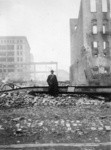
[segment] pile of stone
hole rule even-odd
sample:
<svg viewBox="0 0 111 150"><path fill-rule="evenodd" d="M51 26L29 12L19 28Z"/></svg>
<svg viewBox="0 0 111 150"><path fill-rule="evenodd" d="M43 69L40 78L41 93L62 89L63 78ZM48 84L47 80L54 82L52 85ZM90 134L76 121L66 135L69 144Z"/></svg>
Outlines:
<svg viewBox="0 0 111 150"><path fill-rule="evenodd" d="M25 107L38 106L55 106L59 107L60 106L67 107L74 106L78 107L80 106L89 107L94 106L92 105L98 106L102 105L104 102L105 101L94 100L87 98L89 97L84 96L80 96L74 95L76 96L67 95L63 94L65 95L61 95L57 97L55 97L49 96L45 94L39 94L36 96L32 96L30 95L26 92L16 92L12 93L5 93L1 94L0 99L0 108L5 108L3 107L8 108L12 107L15 108Z"/></svg>
<svg viewBox="0 0 111 150"><path fill-rule="evenodd" d="M23 139L24 137L24 142L28 142L28 139L31 142L38 142L49 143L52 139L52 142L98 142L96 143L103 142L108 141L109 136L111 131L111 117L107 115L107 111L110 110L111 106L110 102L106 104L104 101L100 101L96 99L95 100L82 95L59 95L58 97L54 97L44 94L38 94L37 96L33 96L29 95L27 91L25 92L21 92L5 93L1 94L0 99L0 109L9 108L14 108L12 114L5 116L1 115L0 128L0 136L3 136L4 139L8 137L12 137L14 142L23 143ZM16 108L26 108L26 113L20 112L24 109L18 109L19 113L18 113ZM1 143L4 141L0 141Z"/></svg>
<svg viewBox="0 0 111 150"><path fill-rule="evenodd" d="M102 137L106 136L107 140L108 138L108 133L110 133L111 131L110 120L108 124L108 121L106 126L104 122L102 122L100 118L93 117L93 120L91 115L89 118L87 118L80 120L74 119L62 118L61 116L55 115L55 117L52 117L50 120L49 116L45 116L47 117L43 119L39 118L34 118L24 117L26 116L11 118L5 119L1 119L2 124L0 126L0 135L1 133L1 132L6 134L6 136L10 136L17 139L17 143L21 142L22 144L22 136L27 142L27 136L31 137L30 140L30 142L35 142L40 141L44 143L44 142L48 142L49 143L51 139L54 142L86 142L86 141L90 143L90 142L94 142L98 143L100 142L104 142L106 141L102 141ZM21 141L18 141L18 139L20 140L21 138Z"/></svg>

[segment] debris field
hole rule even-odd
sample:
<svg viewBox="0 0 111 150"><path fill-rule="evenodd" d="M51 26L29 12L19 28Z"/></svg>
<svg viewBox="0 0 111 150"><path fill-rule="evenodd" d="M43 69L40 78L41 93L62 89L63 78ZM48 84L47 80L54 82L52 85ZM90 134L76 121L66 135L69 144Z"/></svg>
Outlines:
<svg viewBox="0 0 111 150"><path fill-rule="evenodd" d="M104 100L93 99L88 97L85 95L66 95L64 94L57 97L53 97L45 94L38 94L35 96L29 95L27 91L22 92L4 93L0 95L0 145L16 144L37 143L94 143L111 142L111 102L104 102Z"/></svg>

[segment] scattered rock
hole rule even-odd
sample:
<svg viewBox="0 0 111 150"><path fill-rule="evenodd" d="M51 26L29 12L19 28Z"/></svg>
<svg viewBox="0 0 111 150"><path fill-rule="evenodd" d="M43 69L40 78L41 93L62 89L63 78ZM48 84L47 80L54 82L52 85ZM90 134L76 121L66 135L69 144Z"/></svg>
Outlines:
<svg viewBox="0 0 111 150"><path fill-rule="evenodd" d="M111 130L111 126L105 126L105 128L108 132L109 131Z"/></svg>
<svg viewBox="0 0 111 150"><path fill-rule="evenodd" d="M20 141L17 141L17 143L20 143Z"/></svg>
<svg viewBox="0 0 111 150"><path fill-rule="evenodd" d="M0 130L4 130L3 126L1 124L0 126Z"/></svg>
<svg viewBox="0 0 111 150"><path fill-rule="evenodd" d="M91 127L92 132L93 131L97 130L96 127Z"/></svg>
<svg viewBox="0 0 111 150"><path fill-rule="evenodd" d="M103 127L99 127L98 130L101 131L105 129Z"/></svg>
<svg viewBox="0 0 111 150"><path fill-rule="evenodd" d="M45 121L42 121L38 123L38 126L42 126L44 122Z"/></svg>
<svg viewBox="0 0 111 150"><path fill-rule="evenodd" d="M95 138L95 142L100 142L100 141L96 136Z"/></svg>
<svg viewBox="0 0 111 150"><path fill-rule="evenodd" d="M55 142L63 142L67 141L74 142L79 142L87 140L93 142L101 142L100 138L97 136L99 135L103 136L103 132L108 133L106 134L110 133L105 131L111 131L111 128L107 122L110 122L109 118L106 113L101 113L103 103L91 99L91 100L86 97L82 98L83 97L78 97L78 99L72 96L63 95L59 97L55 98L44 94L39 95L41 94L36 95L36 97L28 95L27 93L23 93L19 92L19 94L13 94L5 95L5 100L3 95L0 102L0 107L11 108L16 108L16 112L19 108L28 108L28 111L22 115L17 112L17 114L15 118L11 117L11 118L6 117L6 119L2 120L1 118L1 121L3 125L0 125L0 130L4 131L0 131L1 133L9 130L4 130L8 127L11 132L11 136L13 136L17 138L17 143L19 143L22 141L18 138L29 138L33 138L32 143L36 141L45 142L47 143L51 140ZM105 110L104 108L108 109L110 108L104 105L103 108ZM39 109L40 107L40 112L36 109ZM30 114L32 114L28 116L27 114ZM23 110L24 113L24 109L19 109ZM30 109L32 112L30 113ZM96 135L97 137L93 136ZM100 112L101 114L99 115ZM97 131L95 132L92 131ZM46 138L48 137L49 139Z"/></svg>

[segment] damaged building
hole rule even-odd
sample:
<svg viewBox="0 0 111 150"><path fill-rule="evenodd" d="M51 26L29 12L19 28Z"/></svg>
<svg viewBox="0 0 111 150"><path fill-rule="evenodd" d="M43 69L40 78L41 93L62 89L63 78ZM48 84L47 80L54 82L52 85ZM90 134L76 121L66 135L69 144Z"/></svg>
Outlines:
<svg viewBox="0 0 111 150"><path fill-rule="evenodd" d="M71 55L71 59L70 76L70 80L72 85L103 85L101 86L107 85L111 85L111 34L111 15L110 8L111 4L110 0L81 0L79 15L78 19L70 19L70 27Z"/></svg>

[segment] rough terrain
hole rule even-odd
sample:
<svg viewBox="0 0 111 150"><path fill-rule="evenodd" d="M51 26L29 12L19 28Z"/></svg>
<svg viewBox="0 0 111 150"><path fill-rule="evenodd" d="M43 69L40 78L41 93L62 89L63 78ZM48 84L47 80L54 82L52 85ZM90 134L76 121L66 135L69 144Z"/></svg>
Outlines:
<svg viewBox="0 0 111 150"><path fill-rule="evenodd" d="M56 98L43 94L39 95L39 94L35 97L30 95L26 92L19 92L21 93L15 92L17 93L5 93L0 96L0 145L19 144L23 144L32 143L36 144L43 143L100 143L111 142L111 102L100 101L96 99L92 99L84 95L60 95ZM109 147L107 150L111 149ZM76 148L79 149L81 148Z"/></svg>

